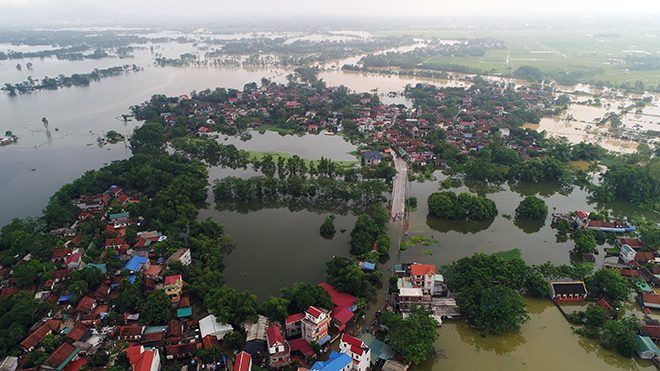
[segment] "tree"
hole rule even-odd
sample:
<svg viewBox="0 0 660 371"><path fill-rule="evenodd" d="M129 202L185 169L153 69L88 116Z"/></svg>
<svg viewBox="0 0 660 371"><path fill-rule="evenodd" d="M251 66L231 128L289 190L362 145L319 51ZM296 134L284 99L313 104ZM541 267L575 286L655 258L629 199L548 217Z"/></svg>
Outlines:
<svg viewBox="0 0 660 371"><path fill-rule="evenodd" d="M481 220L494 217L498 212L495 202L484 197L477 197L465 192L461 193L457 196L454 192L449 191L431 193L428 198L428 208L430 213L444 219L461 219L465 218L475 220Z"/></svg>
<svg viewBox="0 0 660 371"><path fill-rule="evenodd" d="M154 122L148 122L140 126L135 128L131 137L130 142L131 149L133 153L145 152L146 153L161 151L166 141L165 136L165 128L160 123Z"/></svg>
<svg viewBox="0 0 660 371"><path fill-rule="evenodd" d="M42 117L42 119L41 120L45 128L48 128L49 123L46 117Z"/></svg>
<svg viewBox="0 0 660 371"><path fill-rule="evenodd" d="M365 214L359 216L351 233L351 238L349 242L351 249L351 253L354 255L359 255L364 254L370 251L373 244L376 240L379 231L379 227L371 217Z"/></svg>
<svg viewBox="0 0 660 371"><path fill-rule="evenodd" d="M508 331L515 331L519 330L521 325L529 320L529 314L525 308L527 305L525 300L519 293L504 285L482 287L484 286L477 285L465 289L459 293L458 297L460 304L461 310L473 318L475 326L495 334L499 334Z"/></svg>
<svg viewBox="0 0 660 371"><path fill-rule="evenodd" d="M320 229L320 233L321 235L330 236L334 235L336 232L334 224L334 220L335 218L334 214L329 215L331 216L326 217L326 218L323 224L321 225Z"/></svg>
<svg viewBox="0 0 660 371"><path fill-rule="evenodd" d="M356 261L349 259L348 260L341 257L336 257L326 263L327 267L326 274L326 282L334 287L338 292L346 292L359 298L368 298L372 290L372 286L365 275L360 269Z"/></svg>
<svg viewBox="0 0 660 371"><path fill-rule="evenodd" d="M236 350L240 350L243 346L245 343L245 339L243 335L239 332L235 331L228 334L226 334L223 340L233 349Z"/></svg>
<svg viewBox="0 0 660 371"><path fill-rule="evenodd" d="M625 317L618 320L610 320L604 323L601 344L605 349L615 349L622 355L626 357L633 357L637 348L635 337L640 330L640 326L637 319L633 317Z"/></svg>
<svg viewBox="0 0 660 371"><path fill-rule="evenodd" d="M268 317L271 322L278 322L283 324L288 316L289 300L282 298L273 297L269 297L262 305L262 311L264 315Z"/></svg>
<svg viewBox="0 0 660 371"><path fill-rule="evenodd" d="M141 306L141 315L149 322L154 325L164 325L168 323L172 316L171 310L172 306L171 300L165 292L165 290L157 290L146 297Z"/></svg>
<svg viewBox="0 0 660 371"><path fill-rule="evenodd" d="M432 316L432 312L423 309L422 307L414 306L408 314L406 319L399 315L389 311L384 312L379 319L381 323L389 328L389 343L394 349L403 354L404 361L418 364L426 360L434 352L433 343L439 336L436 330L438 323Z"/></svg>
<svg viewBox="0 0 660 371"><path fill-rule="evenodd" d="M590 326L599 327L603 325L609 318L609 314L606 310L599 306L590 306L585 312L586 324Z"/></svg>
<svg viewBox="0 0 660 371"><path fill-rule="evenodd" d="M331 296L323 287L315 285L310 285L303 283L299 283L291 288L287 287L281 288L282 298L288 300L289 304L288 306L289 314L293 314L302 312L306 310L311 306L317 306L323 308L330 309L334 306L331 300Z"/></svg>
<svg viewBox="0 0 660 371"><path fill-rule="evenodd" d="M545 219L548 212L548 208L545 201L533 195L524 198L516 209L516 218L523 219Z"/></svg>
<svg viewBox="0 0 660 371"><path fill-rule="evenodd" d="M51 353L64 342L64 339L59 337L52 334L47 334L41 341L41 343L47 353Z"/></svg>
<svg viewBox="0 0 660 371"><path fill-rule="evenodd" d="M540 273L529 275L525 281L525 289L527 293L531 296L538 298L543 298L547 296L550 290L550 285L543 277Z"/></svg>
<svg viewBox="0 0 660 371"><path fill-rule="evenodd" d="M628 301L631 290L626 281L617 270L613 269L602 268L593 274L593 276L587 278L587 282L586 283L590 292L597 294L604 295L614 302L617 301Z"/></svg>
<svg viewBox="0 0 660 371"><path fill-rule="evenodd" d="M597 246L597 242L595 238L595 232L590 230L584 229L578 229L573 233L572 238L575 243L575 247L573 251L578 254L587 253L592 253Z"/></svg>

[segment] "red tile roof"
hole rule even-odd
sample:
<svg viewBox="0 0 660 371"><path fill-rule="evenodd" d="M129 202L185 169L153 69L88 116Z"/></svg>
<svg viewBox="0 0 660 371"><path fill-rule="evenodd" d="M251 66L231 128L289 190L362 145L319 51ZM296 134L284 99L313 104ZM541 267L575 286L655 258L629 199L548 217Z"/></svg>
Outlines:
<svg viewBox="0 0 660 371"><path fill-rule="evenodd" d="M595 302L596 305L608 311L613 310L612 306L607 302L603 299L601 299Z"/></svg>
<svg viewBox="0 0 660 371"><path fill-rule="evenodd" d="M280 328L274 325L272 325L268 328L267 332L267 336L268 342L269 347L272 346L277 343L282 344L284 344L284 341Z"/></svg>
<svg viewBox="0 0 660 371"><path fill-rule="evenodd" d="M411 274L415 276L418 276L427 275L428 273L435 274L435 265L430 265L412 264L411 267Z"/></svg>
<svg viewBox="0 0 660 371"><path fill-rule="evenodd" d="M151 369L155 353L154 351L147 350L142 353L141 357L135 366L134 371L150 371Z"/></svg>
<svg viewBox="0 0 660 371"><path fill-rule="evenodd" d="M582 219L586 217L588 217L588 215L583 211L577 211L576 214L578 217L578 218Z"/></svg>
<svg viewBox="0 0 660 371"><path fill-rule="evenodd" d="M75 238L70 241L70 243L77 245L82 242L83 236L84 238L83 234L78 234Z"/></svg>
<svg viewBox="0 0 660 371"><path fill-rule="evenodd" d="M5 289L4 287L0 293L0 299L1 299L7 296L11 296L15 295L20 292L20 288L16 287L6 287Z"/></svg>
<svg viewBox="0 0 660 371"><path fill-rule="evenodd" d="M654 261L655 258L653 253L651 252L637 252L635 255L635 260L638 261L642 261L644 262L649 261Z"/></svg>
<svg viewBox="0 0 660 371"><path fill-rule="evenodd" d="M38 344L42 340L44 336L52 331L52 328L46 324L44 324L20 343L22 347L29 350Z"/></svg>
<svg viewBox="0 0 660 371"><path fill-rule="evenodd" d="M198 344L200 348L203 345L200 343L183 343L185 344L172 345L165 347L165 355L184 355L192 353L198 348Z"/></svg>
<svg viewBox="0 0 660 371"><path fill-rule="evenodd" d="M76 323L74 327L70 330L66 337L74 341L74 342L79 340L85 333L88 329L87 326L84 325L80 323Z"/></svg>
<svg viewBox="0 0 660 371"><path fill-rule="evenodd" d="M314 354L315 353L311 346L305 339L299 338L298 339L290 340L288 341L290 348L291 352L296 351L296 350L301 352L306 356L310 356Z"/></svg>
<svg viewBox="0 0 660 371"><path fill-rule="evenodd" d="M81 260L81 258L80 254L73 254L66 259L65 265L69 265L67 264L78 262L78 264Z"/></svg>
<svg viewBox="0 0 660 371"><path fill-rule="evenodd" d="M210 348L214 346L220 346L220 344L216 336L208 335L201 339L205 349L206 349Z"/></svg>
<svg viewBox="0 0 660 371"><path fill-rule="evenodd" d="M143 327L141 326L122 326L120 329L119 337L124 338L131 337L135 337L141 335L143 331Z"/></svg>
<svg viewBox="0 0 660 371"><path fill-rule="evenodd" d="M238 354L234 363L234 371L250 371L251 359L251 358L250 354L249 354L244 351L242 351L242 352Z"/></svg>
<svg viewBox="0 0 660 371"><path fill-rule="evenodd" d="M634 270L628 269L620 269L618 270L621 275L622 276L633 277L637 277L639 276L639 272Z"/></svg>
<svg viewBox="0 0 660 371"><path fill-rule="evenodd" d="M52 353L44 362L44 363L53 367L53 368L57 368L77 349L72 345L65 342Z"/></svg>
<svg viewBox="0 0 660 371"><path fill-rule="evenodd" d="M77 312L85 313L86 314L91 312L93 308L96 301L94 298L88 297L86 296L82 298L81 299L77 306L75 310Z"/></svg>
<svg viewBox="0 0 660 371"><path fill-rule="evenodd" d="M152 342L154 342L164 340L165 335L165 331L156 331L158 332L146 333L148 334L143 334L141 338L141 343Z"/></svg>
<svg viewBox="0 0 660 371"><path fill-rule="evenodd" d="M647 336L653 338L660 338L660 326L641 326L642 332Z"/></svg>
<svg viewBox="0 0 660 371"><path fill-rule="evenodd" d="M71 248L67 248L54 249L52 252L52 258L55 259L64 257L70 254L71 252Z"/></svg>
<svg viewBox="0 0 660 371"><path fill-rule="evenodd" d="M295 314L288 316L286 320L286 324L289 324L297 322L302 320L305 316L305 314L303 313L298 313L296 314Z"/></svg>
<svg viewBox="0 0 660 371"><path fill-rule="evenodd" d="M362 346L364 343L363 341L356 338L350 335L344 333L343 335L342 333L341 341L350 344L351 346L362 347Z"/></svg>
<svg viewBox="0 0 660 371"><path fill-rule="evenodd" d="M645 303L656 304L660 304L660 296L659 294L643 292L642 295L644 304Z"/></svg>
<svg viewBox="0 0 660 371"><path fill-rule="evenodd" d="M319 318L323 312L317 308L313 306L310 306L307 311L309 314L316 318Z"/></svg>
<svg viewBox="0 0 660 371"><path fill-rule="evenodd" d="M167 285L172 284L176 284L177 282L177 280L181 280L181 275L172 275L174 276L169 276L165 278L165 280L164 284Z"/></svg>

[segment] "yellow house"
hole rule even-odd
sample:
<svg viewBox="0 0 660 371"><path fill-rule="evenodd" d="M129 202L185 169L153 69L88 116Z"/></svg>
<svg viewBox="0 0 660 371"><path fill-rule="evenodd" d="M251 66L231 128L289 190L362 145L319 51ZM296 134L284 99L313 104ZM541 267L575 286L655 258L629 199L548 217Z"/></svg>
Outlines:
<svg viewBox="0 0 660 371"><path fill-rule="evenodd" d="M183 286L183 281L181 275L176 275L172 276L165 277L165 283L164 288L166 293L169 297L173 303L178 303L181 297L182 290Z"/></svg>

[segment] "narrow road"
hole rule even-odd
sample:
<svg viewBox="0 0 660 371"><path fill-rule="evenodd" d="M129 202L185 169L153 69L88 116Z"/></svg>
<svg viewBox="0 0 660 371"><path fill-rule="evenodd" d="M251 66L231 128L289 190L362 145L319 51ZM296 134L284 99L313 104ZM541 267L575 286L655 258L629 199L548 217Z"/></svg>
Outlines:
<svg viewBox="0 0 660 371"><path fill-rule="evenodd" d="M397 156L394 161L395 167L397 171L397 174L394 179L394 182L392 198L392 213L391 217L395 220L403 219L405 208L405 202L407 194L408 176L406 163L404 160Z"/></svg>

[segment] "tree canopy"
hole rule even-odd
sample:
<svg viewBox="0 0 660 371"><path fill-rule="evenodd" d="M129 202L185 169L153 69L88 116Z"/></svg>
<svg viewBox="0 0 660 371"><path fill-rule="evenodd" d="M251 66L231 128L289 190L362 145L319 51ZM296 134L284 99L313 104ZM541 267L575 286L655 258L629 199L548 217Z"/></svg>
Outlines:
<svg viewBox="0 0 660 371"><path fill-rule="evenodd" d="M533 195L524 198L516 209L515 212L516 218L525 219L545 219L548 212L548 208L545 201Z"/></svg>
<svg viewBox="0 0 660 371"><path fill-rule="evenodd" d="M389 331L389 343L392 348L403 354L404 362L410 362L418 364L428 359L434 350L433 343L439 336L436 329L439 324L432 316L432 312L423 309L422 307L414 306L408 314L408 317L404 319L402 316L389 311L384 312L380 318L381 323L388 327Z"/></svg>
<svg viewBox="0 0 660 371"><path fill-rule="evenodd" d="M457 197L454 192L449 191L431 193L428 198L428 208L430 213L438 217L445 219L462 219L481 220L491 218L497 215L498 211L494 201L483 197L474 196L466 192L460 193Z"/></svg>

